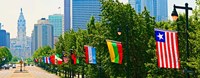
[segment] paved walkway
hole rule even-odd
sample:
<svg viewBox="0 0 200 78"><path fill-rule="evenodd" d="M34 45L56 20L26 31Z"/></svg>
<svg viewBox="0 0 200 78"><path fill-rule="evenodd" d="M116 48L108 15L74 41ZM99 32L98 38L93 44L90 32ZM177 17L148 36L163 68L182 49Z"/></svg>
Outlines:
<svg viewBox="0 0 200 78"><path fill-rule="evenodd" d="M17 68L13 69L11 68L8 70L3 70L5 69L0 70L0 78L59 78L59 76L54 75L56 74L52 74L48 72L47 72L44 70L38 67L34 66L26 66L25 69L27 72L18 72L20 68L17 64Z"/></svg>

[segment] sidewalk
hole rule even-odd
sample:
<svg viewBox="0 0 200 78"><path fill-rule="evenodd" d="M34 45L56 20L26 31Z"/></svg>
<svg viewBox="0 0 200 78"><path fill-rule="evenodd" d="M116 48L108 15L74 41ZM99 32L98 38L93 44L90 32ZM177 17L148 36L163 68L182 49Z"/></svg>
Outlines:
<svg viewBox="0 0 200 78"><path fill-rule="evenodd" d="M52 74L48 72L47 72L44 70L38 67L34 66L26 66L25 69L27 72L19 72L20 68L18 64L16 69L9 68L11 69L7 70L1 70L0 73L0 78L59 78L61 77L54 75L56 74ZM23 69L24 71L24 68Z"/></svg>

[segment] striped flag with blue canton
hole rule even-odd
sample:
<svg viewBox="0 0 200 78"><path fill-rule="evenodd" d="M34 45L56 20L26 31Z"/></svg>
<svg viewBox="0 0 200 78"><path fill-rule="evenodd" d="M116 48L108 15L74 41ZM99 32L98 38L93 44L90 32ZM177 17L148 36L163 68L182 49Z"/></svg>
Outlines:
<svg viewBox="0 0 200 78"><path fill-rule="evenodd" d="M156 50L158 65L159 68L180 68L180 61L179 57L178 44L178 33L175 31L176 32L172 31L162 30L158 29L154 29L155 31L156 46Z"/></svg>

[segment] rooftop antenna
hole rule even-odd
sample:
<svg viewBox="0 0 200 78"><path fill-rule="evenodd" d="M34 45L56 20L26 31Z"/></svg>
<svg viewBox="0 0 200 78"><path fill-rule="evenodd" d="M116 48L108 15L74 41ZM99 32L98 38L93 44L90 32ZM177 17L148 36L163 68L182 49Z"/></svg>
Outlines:
<svg viewBox="0 0 200 78"><path fill-rule="evenodd" d="M0 22L0 31L3 26Z"/></svg>

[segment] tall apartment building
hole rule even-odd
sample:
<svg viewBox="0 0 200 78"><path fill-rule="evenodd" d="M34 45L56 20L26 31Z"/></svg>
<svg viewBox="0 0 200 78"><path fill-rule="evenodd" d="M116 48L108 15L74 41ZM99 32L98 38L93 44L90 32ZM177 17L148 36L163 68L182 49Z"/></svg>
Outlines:
<svg viewBox="0 0 200 78"><path fill-rule="evenodd" d="M41 47L46 46L51 46L49 47L53 48L53 25L51 25L47 19L43 18L42 17L39 21L38 19L38 23L34 25L34 31L32 33L32 38L31 36L32 40L32 52L36 50Z"/></svg>
<svg viewBox="0 0 200 78"><path fill-rule="evenodd" d="M64 17L65 21L64 24L65 28L64 26L65 31L70 31L68 30L72 29L76 31L80 28L81 29L87 29L87 24L89 21L91 16L94 16L97 21L101 19L100 18L99 14L101 13L101 8L100 10L101 4L99 0L64 0Z"/></svg>

